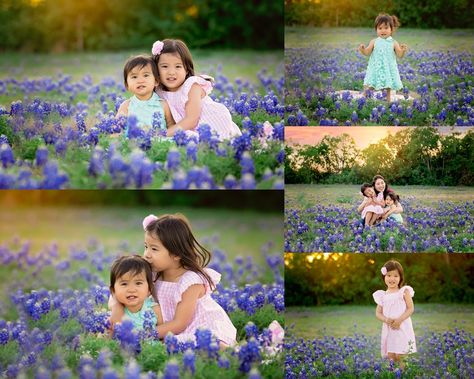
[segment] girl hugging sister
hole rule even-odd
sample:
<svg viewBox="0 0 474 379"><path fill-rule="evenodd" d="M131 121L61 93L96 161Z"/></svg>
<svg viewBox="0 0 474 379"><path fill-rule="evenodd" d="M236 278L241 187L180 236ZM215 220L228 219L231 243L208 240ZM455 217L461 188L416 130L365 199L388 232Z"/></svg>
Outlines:
<svg viewBox="0 0 474 379"><path fill-rule="evenodd" d="M359 207L360 210L362 210L362 217L365 221L365 225L370 226L374 225L377 219L381 217L384 212L382 208L385 204L383 198L383 191L376 194L373 186L365 182L361 187L361 193L364 195L364 199L362 203Z"/></svg>
<svg viewBox="0 0 474 379"><path fill-rule="evenodd" d="M387 101L391 102L391 89L398 90L403 87L400 77L397 64L396 57L402 58L407 51L408 47L404 44L400 44L392 38L392 35L400 25L398 18L387 14L379 14L375 20L374 26L378 36L376 39L372 39L367 47L363 44L359 44L359 52L366 56L370 56L364 82L364 94L369 89L379 90L383 89L387 89Z"/></svg>
<svg viewBox="0 0 474 379"><path fill-rule="evenodd" d="M158 68L160 86L157 90L157 94L169 103L176 125L168 128L167 135L172 137L178 128L185 130L193 130L200 124L208 124L221 140L241 135L241 131L232 120L229 110L222 104L216 102L209 97L212 87L211 81L201 76L196 76L194 72L194 66L191 54L185 43L179 40L167 39L154 42L152 52L154 61Z"/></svg>
<svg viewBox="0 0 474 379"><path fill-rule="evenodd" d="M399 202L400 198L396 193L392 191L388 191L385 197L385 204L384 213L381 220L385 220L389 218L400 224L404 223L403 222L403 218L399 210L400 204Z"/></svg>

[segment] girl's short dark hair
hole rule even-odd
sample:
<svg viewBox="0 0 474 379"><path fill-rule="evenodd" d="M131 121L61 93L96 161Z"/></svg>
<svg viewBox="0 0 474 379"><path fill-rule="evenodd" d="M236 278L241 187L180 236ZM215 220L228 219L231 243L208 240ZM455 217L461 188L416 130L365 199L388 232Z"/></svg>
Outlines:
<svg viewBox="0 0 474 379"><path fill-rule="evenodd" d="M194 66L192 56L190 51L187 46L183 41L176 39L166 39L162 41L163 43L163 47L160 54L154 55L153 57L156 67L158 67L159 60L161 55L166 53L179 55L183 63L184 67L186 71L186 75L185 80L194 75ZM168 90L161 83L160 86L163 90Z"/></svg>
<svg viewBox="0 0 474 379"><path fill-rule="evenodd" d="M211 252L198 243L192 232L189 222L185 216L181 214L166 214L161 216L147 225L145 230L153 236L157 237L170 254L179 257L181 264L185 269L190 270L199 274L207 281L211 289L215 289L215 285L211 278L203 269L210 262L211 256Z"/></svg>
<svg viewBox="0 0 474 379"><path fill-rule="evenodd" d="M386 14L381 13L377 16L375 20L374 25L375 30L377 30L378 26L382 24L386 24L389 25L392 31L396 29L400 26L400 23L397 17L393 15L393 16Z"/></svg>
<svg viewBox="0 0 474 379"><path fill-rule="evenodd" d="M365 197L365 193L364 193L367 188L372 187L372 185L368 183L364 183L361 187L361 192Z"/></svg>
<svg viewBox="0 0 474 379"><path fill-rule="evenodd" d="M400 201L400 197L392 190L391 190L387 192L385 196L385 200L388 196L389 197L396 203L398 203Z"/></svg>
<svg viewBox="0 0 474 379"><path fill-rule="evenodd" d="M151 266L149 262L142 257L138 255L127 255L118 258L114 261L111 268L110 277L110 289L112 294L114 291L114 286L116 281L121 277L127 273L129 273L132 275L136 275L140 274L144 272L146 276L147 283L151 294L157 302L153 279L153 275Z"/></svg>
<svg viewBox="0 0 474 379"><path fill-rule="evenodd" d="M154 76L157 81L159 77L158 69L151 56L143 55L139 55L137 56L133 56L128 59L125 64L123 73L124 79L124 84L126 88L128 88L127 81L128 74L136 67L142 68L148 65L150 65Z"/></svg>
<svg viewBox="0 0 474 379"><path fill-rule="evenodd" d="M390 271L397 270L400 276L400 280L397 288L401 288L404 284L404 271L402 266L398 261L394 260L389 260L382 266L386 268L387 272ZM382 279L385 283L385 275L382 274Z"/></svg>

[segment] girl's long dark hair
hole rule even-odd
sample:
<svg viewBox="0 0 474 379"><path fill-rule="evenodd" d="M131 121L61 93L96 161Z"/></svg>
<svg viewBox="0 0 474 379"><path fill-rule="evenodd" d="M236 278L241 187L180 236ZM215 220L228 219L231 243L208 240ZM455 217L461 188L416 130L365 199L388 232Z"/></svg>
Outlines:
<svg viewBox="0 0 474 379"><path fill-rule="evenodd" d="M157 237L170 254L179 257L182 267L186 269L200 274L208 283L211 290L215 289L215 285L210 277L203 269L210 262L211 256L211 252L202 246L196 239L193 234L189 223L185 216L181 214L167 215L169 214L160 217L146 226L146 231L153 236Z"/></svg>

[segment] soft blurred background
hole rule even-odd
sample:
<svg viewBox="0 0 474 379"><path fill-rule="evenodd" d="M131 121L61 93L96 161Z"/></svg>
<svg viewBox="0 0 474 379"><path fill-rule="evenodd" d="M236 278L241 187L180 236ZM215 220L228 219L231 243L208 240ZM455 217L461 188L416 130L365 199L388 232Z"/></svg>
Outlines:
<svg viewBox="0 0 474 379"><path fill-rule="evenodd" d="M270 244L273 250L281 252L283 245L283 191L151 191L118 190L108 191L0 191L0 206L2 210L0 217L0 245L5 246L21 246L26 240L33 255L56 243L60 255L65 257L70 246L84 247L93 239L110 251L124 250L141 254L143 250L143 236L142 219L149 214L183 213L189 220L198 240L210 248L218 248L224 251L232 258L238 256L250 256L261 264L265 260L260 251L264 245Z"/></svg>
<svg viewBox="0 0 474 379"><path fill-rule="evenodd" d="M89 73L93 79L109 75L119 75L124 61L130 55L150 52L153 42L159 39L176 38L184 40L192 52L198 72L214 73L221 64L223 74L233 79L237 77L252 77L263 68L274 71L283 59L283 3L272 1L257 2L250 0L240 2L208 0L173 1L127 0L87 0L81 1L57 0L0 0L0 21L2 25L0 33L0 78L8 75L21 76L55 75L63 71L76 78Z"/></svg>

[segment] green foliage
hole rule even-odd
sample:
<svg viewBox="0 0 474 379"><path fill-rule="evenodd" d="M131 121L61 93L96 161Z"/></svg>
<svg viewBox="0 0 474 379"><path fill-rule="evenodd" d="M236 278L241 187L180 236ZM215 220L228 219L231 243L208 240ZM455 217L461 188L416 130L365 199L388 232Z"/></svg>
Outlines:
<svg viewBox="0 0 474 379"><path fill-rule="evenodd" d="M24 139L22 140L21 145L19 145L15 146L15 151L21 159L34 161L38 147L44 143L41 139L42 138L36 137L38 138L28 139L29 140Z"/></svg>
<svg viewBox="0 0 474 379"><path fill-rule="evenodd" d="M0 345L0 367L6 367L10 364L14 363L16 361L19 350L18 342L16 341L9 341L4 345Z"/></svg>
<svg viewBox="0 0 474 379"><path fill-rule="evenodd" d="M381 254L361 255L332 253L326 256L321 253L314 253L320 255L320 259L314 258L307 260L308 254L286 254L290 262L285 268L285 306L302 305L331 305L354 304L373 304L371 294L378 289L386 289L380 273L380 267L390 259L398 259L404 268L405 284L413 286L416 292L416 298L417 302L470 303L474 302L474 291L470 290L471 272L474 266L473 260L467 254Z"/></svg>
<svg viewBox="0 0 474 379"><path fill-rule="evenodd" d="M230 0L202 0L174 2L167 1L165 6L160 2L144 0L136 0L131 8L129 0L106 0L99 2L94 0L72 1L43 0L39 2L21 1L8 1L0 6L0 19L2 26L0 33L0 50L58 51L110 49L114 50L146 47L149 49L155 40L169 37L182 39L192 48L201 47L206 48L210 47L268 49L274 49L283 47L283 2L275 1L254 2L250 0L238 2Z"/></svg>
<svg viewBox="0 0 474 379"><path fill-rule="evenodd" d="M141 352L137 355L137 361L140 365L142 367L142 371L150 371L157 372L163 370L167 361L168 354L166 350L166 346L160 342L151 342L145 342L142 344L142 348Z"/></svg>
<svg viewBox="0 0 474 379"><path fill-rule="evenodd" d="M278 313L272 305L266 305L256 311L254 315L250 316L245 312L241 310L235 311L229 314L230 319L236 328L238 333L237 338L239 340L244 339L246 335L245 332L245 327L249 321L253 322L260 330L268 327L273 320L277 320L284 327L284 313Z"/></svg>
<svg viewBox="0 0 474 379"><path fill-rule="evenodd" d="M292 149L287 148L288 159L285 163L285 178L287 183L333 183L358 184L371 181L372 177L377 174L382 174L390 184L442 185L474 185L474 130L469 130L464 134L457 132L443 136L434 127L418 127L406 129L384 138L362 150L356 147L353 139L345 134L336 137L326 136L316 145L302 146Z"/></svg>
<svg viewBox="0 0 474 379"><path fill-rule="evenodd" d="M0 116L0 135L5 135L11 145L15 145L18 144L19 140L20 140L18 135L14 132L8 121L8 116L4 115Z"/></svg>
<svg viewBox="0 0 474 379"><path fill-rule="evenodd" d="M469 20L474 19L474 9L468 1L451 0L445 1L434 1L423 3L422 7L418 0L397 0L389 2L382 2L374 0L349 0L321 1L312 2L293 0L285 2L285 25L335 26L359 26L372 27L376 15L380 13L396 14L404 25L413 27L428 28L462 28L473 27Z"/></svg>

